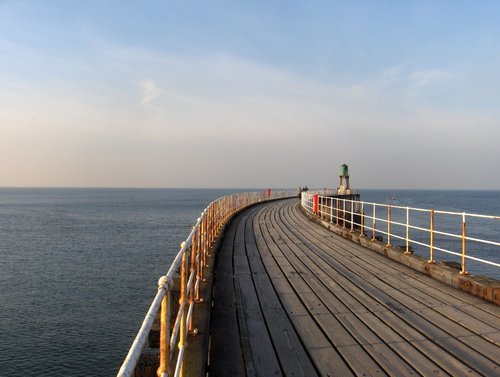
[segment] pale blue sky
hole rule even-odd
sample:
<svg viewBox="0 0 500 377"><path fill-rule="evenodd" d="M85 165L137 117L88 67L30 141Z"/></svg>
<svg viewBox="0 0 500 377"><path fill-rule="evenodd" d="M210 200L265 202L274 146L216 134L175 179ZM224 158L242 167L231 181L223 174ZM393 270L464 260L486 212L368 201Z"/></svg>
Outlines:
<svg viewBox="0 0 500 377"><path fill-rule="evenodd" d="M338 164L349 163L354 188L500 188L500 1L150 1L0 1L0 186L182 187L330 187L337 185Z"/></svg>

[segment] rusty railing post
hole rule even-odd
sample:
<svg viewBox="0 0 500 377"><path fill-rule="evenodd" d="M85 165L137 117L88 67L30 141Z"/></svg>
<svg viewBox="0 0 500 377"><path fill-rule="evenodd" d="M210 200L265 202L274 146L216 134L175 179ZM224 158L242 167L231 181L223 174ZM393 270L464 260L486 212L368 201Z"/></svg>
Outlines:
<svg viewBox="0 0 500 377"><path fill-rule="evenodd" d="M179 338L178 348L180 352L185 347L186 343L186 322L188 309L187 304L186 294L187 276L187 261L186 252L182 255L181 266L181 276L180 291L179 306L181 309L184 304L184 309L182 315L180 319ZM180 371L179 376L184 376L184 358L182 358L180 367Z"/></svg>
<svg viewBox="0 0 500 377"><path fill-rule="evenodd" d="M166 291L165 295L162 300L160 315L160 363L157 372L157 376L160 377L166 374L170 374L171 365L170 364L170 313L169 313L171 306L170 301L171 297L170 292L171 288L169 282L166 281L166 277L164 275L158 282L159 289L165 289Z"/></svg>
<svg viewBox="0 0 500 377"><path fill-rule="evenodd" d="M206 211L202 218L200 235L201 241L200 245L201 249L200 258L200 276L202 279L202 281L205 281L204 274L205 259L206 247Z"/></svg>
<svg viewBox="0 0 500 377"><path fill-rule="evenodd" d="M433 263L435 262L434 255L434 226L435 228L434 219L434 209L431 209L430 212L430 246L429 244L430 250L430 259L429 257L428 263Z"/></svg>
<svg viewBox="0 0 500 377"><path fill-rule="evenodd" d="M468 275L467 269L466 266L466 215L464 211L462 214L462 253L461 260L462 262L460 274L464 275Z"/></svg>
<svg viewBox="0 0 500 377"><path fill-rule="evenodd" d="M202 302L202 299L200 299L200 290L202 278L202 270L201 265L202 267L201 242L202 239L201 234L201 228L202 224L199 217L198 221L199 223L198 229L196 235L197 240L196 245L196 280L199 282L198 285L195 298L196 302Z"/></svg>
<svg viewBox="0 0 500 377"><path fill-rule="evenodd" d="M191 250L189 270L189 276L193 275L193 280L189 296L189 306L194 305L195 301L195 293L196 279L195 281L196 273L196 238L193 233L191 244ZM190 333L193 332L193 315L191 315L189 322L188 328Z"/></svg>

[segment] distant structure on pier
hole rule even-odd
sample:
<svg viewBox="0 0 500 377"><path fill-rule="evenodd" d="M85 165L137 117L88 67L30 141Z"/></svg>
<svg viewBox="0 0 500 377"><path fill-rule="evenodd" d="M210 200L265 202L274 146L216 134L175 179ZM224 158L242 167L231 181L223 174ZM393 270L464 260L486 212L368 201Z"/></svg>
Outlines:
<svg viewBox="0 0 500 377"><path fill-rule="evenodd" d="M350 187L349 178L348 165L346 164L342 164L339 169L339 173L340 181L339 185L337 188L337 195L351 195L351 191Z"/></svg>

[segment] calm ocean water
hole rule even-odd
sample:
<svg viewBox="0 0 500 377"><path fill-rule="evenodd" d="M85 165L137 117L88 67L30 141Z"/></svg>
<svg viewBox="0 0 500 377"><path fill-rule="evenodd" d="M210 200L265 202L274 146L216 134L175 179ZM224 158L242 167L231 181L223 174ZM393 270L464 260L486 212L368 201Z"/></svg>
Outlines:
<svg viewBox="0 0 500 377"><path fill-rule="evenodd" d="M186 237L200 213L210 201L225 194L242 190L108 189L0 189L0 376L44 375L49 376L113 376L125 356L154 295L158 277L165 273L182 240ZM360 190L363 200L409 206L500 215L500 191L399 191L395 201L391 201L392 191ZM493 224L480 228L481 235L498 241L500 229ZM490 258L499 261L499 256L491 253Z"/></svg>

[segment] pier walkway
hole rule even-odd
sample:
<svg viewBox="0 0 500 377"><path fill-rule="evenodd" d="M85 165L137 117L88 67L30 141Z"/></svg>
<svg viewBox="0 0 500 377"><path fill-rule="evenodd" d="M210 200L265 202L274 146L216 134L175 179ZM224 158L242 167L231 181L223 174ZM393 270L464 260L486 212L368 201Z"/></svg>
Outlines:
<svg viewBox="0 0 500 377"><path fill-rule="evenodd" d="M443 284L371 250L344 239L308 219L302 212L297 199L288 199L254 206L238 214L228 227L219 251L214 279L208 376L350 376L401 376L416 375L489 376L500 375L500 308L496 305Z"/></svg>

